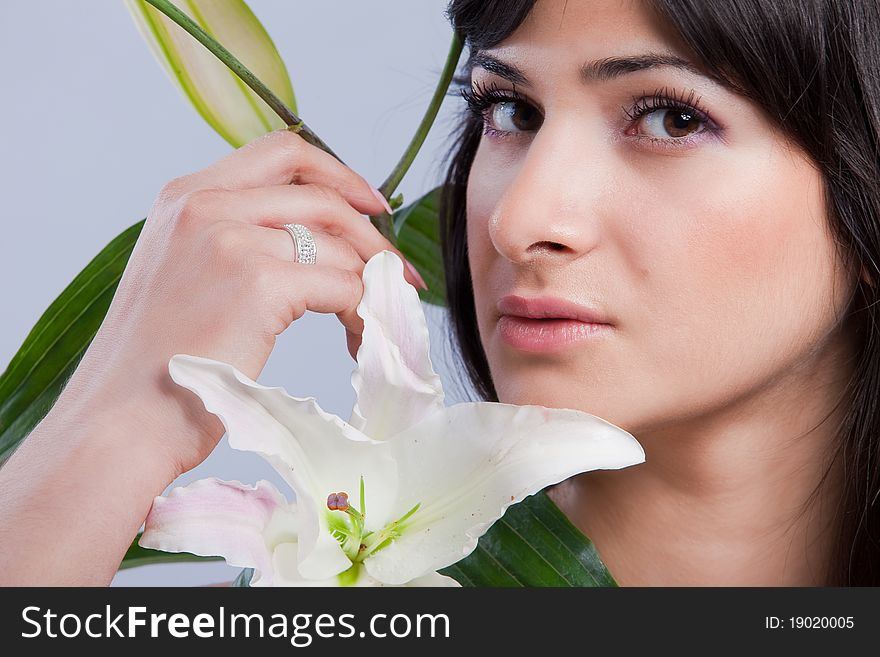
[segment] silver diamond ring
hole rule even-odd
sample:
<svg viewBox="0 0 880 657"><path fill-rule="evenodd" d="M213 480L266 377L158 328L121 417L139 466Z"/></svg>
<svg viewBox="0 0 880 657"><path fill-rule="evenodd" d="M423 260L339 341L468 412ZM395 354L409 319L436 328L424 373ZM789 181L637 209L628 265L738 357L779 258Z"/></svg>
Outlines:
<svg viewBox="0 0 880 657"><path fill-rule="evenodd" d="M293 240L295 248L295 252L294 263L315 264L316 260L316 245L312 233L309 228L301 224L291 223L283 224L283 226L291 236Z"/></svg>

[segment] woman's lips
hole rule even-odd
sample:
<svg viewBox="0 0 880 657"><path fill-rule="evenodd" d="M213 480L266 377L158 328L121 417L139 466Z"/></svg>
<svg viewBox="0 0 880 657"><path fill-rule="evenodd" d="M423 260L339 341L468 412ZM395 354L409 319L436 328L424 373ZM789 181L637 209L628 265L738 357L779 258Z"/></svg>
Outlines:
<svg viewBox="0 0 880 657"><path fill-rule="evenodd" d="M598 308L556 297L527 297L514 294L502 297L497 304L498 314L540 319L563 318L574 319L584 323L601 324L612 324L611 320Z"/></svg>
<svg viewBox="0 0 880 657"><path fill-rule="evenodd" d="M522 351L540 353L562 349L584 341L606 336L613 329L610 320L604 313L596 308L555 297L527 297L515 294L502 297L498 302L497 307L499 313L498 330L504 341L512 347Z"/></svg>
<svg viewBox="0 0 880 657"><path fill-rule="evenodd" d="M584 322L572 319L542 319L528 318L512 315L502 315L498 321L498 329L502 338L509 346L522 351L540 353L558 350L593 339L606 336L612 329L611 325Z"/></svg>

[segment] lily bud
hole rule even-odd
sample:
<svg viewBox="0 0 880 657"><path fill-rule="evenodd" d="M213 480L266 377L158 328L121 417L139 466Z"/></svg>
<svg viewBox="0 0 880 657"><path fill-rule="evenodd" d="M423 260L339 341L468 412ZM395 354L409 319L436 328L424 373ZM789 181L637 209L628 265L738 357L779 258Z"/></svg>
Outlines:
<svg viewBox="0 0 880 657"><path fill-rule="evenodd" d="M178 25L143 0L124 0L139 30L167 74L189 100L206 122L234 147L238 147L266 133L286 126L271 108L223 63ZM296 103L293 90L285 65L267 32L243 0L226 0L222 2L204 0L172 1L175 5L228 50L296 114Z"/></svg>

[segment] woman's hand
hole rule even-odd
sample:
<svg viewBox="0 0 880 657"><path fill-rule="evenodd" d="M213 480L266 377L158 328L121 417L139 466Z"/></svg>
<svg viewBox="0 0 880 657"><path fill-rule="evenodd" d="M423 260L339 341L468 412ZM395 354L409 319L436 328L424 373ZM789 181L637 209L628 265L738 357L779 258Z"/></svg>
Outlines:
<svg viewBox="0 0 880 657"><path fill-rule="evenodd" d="M403 256L363 215L385 212L386 204L363 178L292 131L280 130L257 139L202 171L174 180L163 188L148 216L105 319L58 403L80 408L80 416L101 405L119 405L133 412L132 426L143 427L138 439L156 441L156 451L178 475L204 461L224 433L223 424L191 393L175 384L168 373L169 358L179 352L226 361L254 380L261 373L279 334L308 310L336 314L346 330L349 353L355 357L364 324L355 311L363 295L362 273L366 260L385 248ZM292 237L280 225L300 222L311 229L317 246L317 264L295 264ZM410 272L407 279L418 287L421 281Z"/></svg>

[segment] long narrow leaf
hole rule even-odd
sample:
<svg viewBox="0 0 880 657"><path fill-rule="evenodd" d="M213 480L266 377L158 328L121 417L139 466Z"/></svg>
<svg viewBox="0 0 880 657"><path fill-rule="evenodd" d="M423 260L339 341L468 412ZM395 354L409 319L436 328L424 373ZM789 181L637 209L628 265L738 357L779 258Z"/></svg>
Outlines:
<svg viewBox="0 0 880 657"><path fill-rule="evenodd" d="M137 534L119 566L119 570L148 565L167 563L223 561L222 557L205 557L184 552L178 553L172 553L159 551L141 547L138 543L141 534Z"/></svg>
<svg viewBox="0 0 880 657"><path fill-rule="evenodd" d="M46 414L54 403L102 323L144 222L140 221L117 236L78 274L42 315L0 377L0 462L6 459L20 442Z"/></svg>

